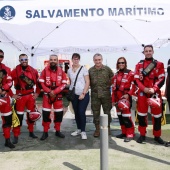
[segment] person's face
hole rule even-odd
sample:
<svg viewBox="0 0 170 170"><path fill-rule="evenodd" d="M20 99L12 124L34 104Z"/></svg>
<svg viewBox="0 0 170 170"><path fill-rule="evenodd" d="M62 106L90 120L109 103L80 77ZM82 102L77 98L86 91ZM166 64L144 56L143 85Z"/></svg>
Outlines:
<svg viewBox="0 0 170 170"><path fill-rule="evenodd" d="M1 51L0 54L0 64L4 58L4 55Z"/></svg>
<svg viewBox="0 0 170 170"><path fill-rule="evenodd" d="M95 56L93 60L95 64L96 67L101 67L102 65L103 60L101 56Z"/></svg>
<svg viewBox="0 0 170 170"><path fill-rule="evenodd" d="M80 59L76 57L73 57L72 61L74 66L78 66L80 61Z"/></svg>
<svg viewBox="0 0 170 170"><path fill-rule="evenodd" d="M145 58L152 58L154 53L153 49L150 47L146 47L144 51Z"/></svg>
<svg viewBox="0 0 170 170"><path fill-rule="evenodd" d="M124 69L125 67L125 63L124 59L119 59L118 61L118 65L119 69Z"/></svg>
<svg viewBox="0 0 170 170"><path fill-rule="evenodd" d="M24 55L25 56L20 56L19 61L22 67L23 66L28 66L28 56Z"/></svg>
<svg viewBox="0 0 170 170"><path fill-rule="evenodd" d="M49 62L50 64L50 66L56 66L58 62L58 57L56 56L50 56Z"/></svg>

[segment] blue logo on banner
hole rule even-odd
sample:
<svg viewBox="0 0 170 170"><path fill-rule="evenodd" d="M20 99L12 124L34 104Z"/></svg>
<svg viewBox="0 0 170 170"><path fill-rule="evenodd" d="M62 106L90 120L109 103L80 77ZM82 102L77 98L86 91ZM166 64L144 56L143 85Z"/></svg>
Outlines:
<svg viewBox="0 0 170 170"><path fill-rule="evenodd" d="M1 8L0 13L0 15L2 18L3 19L8 21L14 18L16 13L14 8L12 6L6 5L8 6L3 6L5 7Z"/></svg>

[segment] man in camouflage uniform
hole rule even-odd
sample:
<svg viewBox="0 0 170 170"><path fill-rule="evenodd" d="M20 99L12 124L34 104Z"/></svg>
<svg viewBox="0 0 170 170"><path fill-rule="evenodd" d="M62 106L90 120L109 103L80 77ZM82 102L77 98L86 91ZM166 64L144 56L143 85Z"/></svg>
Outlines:
<svg viewBox="0 0 170 170"><path fill-rule="evenodd" d="M104 113L108 115L108 126L109 134L111 134L110 129L111 116L110 112L112 107L111 94L110 85L111 87L111 81L113 76L113 72L112 71L109 67L102 64L103 60L102 55L100 54L95 54L93 58L95 65L89 69L90 82L91 92L91 106L93 113L93 118L94 118L93 122L95 125L96 129L93 136L95 137L99 137L100 135L100 127L99 129L100 121L100 111L101 105L102 105Z"/></svg>

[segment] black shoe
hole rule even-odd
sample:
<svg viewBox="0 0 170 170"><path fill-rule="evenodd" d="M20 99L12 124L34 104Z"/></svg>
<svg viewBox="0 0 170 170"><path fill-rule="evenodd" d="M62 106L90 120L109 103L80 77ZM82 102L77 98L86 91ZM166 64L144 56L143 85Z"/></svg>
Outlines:
<svg viewBox="0 0 170 170"><path fill-rule="evenodd" d="M142 136L142 135L138 138L137 143L143 143L145 140L145 136Z"/></svg>
<svg viewBox="0 0 170 170"><path fill-rule="evenodd" d="M126 135L124 134L120 134L116 136L116 138L120 138L121 139L126 137Z"/></svg>
<svg viewBox="0 0 170 170"><path fill-rule="evenodd" d="M14 136L13 142L11 143L16 144L18 143L18 137Z"/></svg>
<svg viewBox="0 0 170 170"><path fill-rule="evenodd" d="M135 138L131 137L126 137L124 140L124 142L129 142Z"/></svg>
<svg viewBox="0 0 170 170"><path fill-rule="evenodd" d="M170 146L170 142L166 142L165 145L167 147L169 147Z"/></svg>
<svg viewBox="0 0 170 170"><path fill-rule="evenodd" d="M29 132L29 137L36 138L38 138L33 132Z"/></svg>
<svg viewBox="0 0 170 170"><path fill-rule="evenodd" d="M65 138L65 135L60 132L61 131L56 131L55 135L61 138Z"/></svg>
<svg viewBox="0 0 170 170"><path fill-rule="evenodd" d="M48 138L48 132L43 132L43 134L41 138L39 139L42 140L46 140L44 139Z"/></svg>
<svg viewBox="0 0 170 170"><path fill-rule="evenodd" d="M164 144L164 141L159 137L155 137L154 140L160 144Z"/></svg>
<svg viewBox="0 0 170 170"><path fill-rule="evenodd" d="M6 139L5 144L5 146L10 148L14 148L16 147L12 144L14 143L11 143L10 139Z"/></svg>

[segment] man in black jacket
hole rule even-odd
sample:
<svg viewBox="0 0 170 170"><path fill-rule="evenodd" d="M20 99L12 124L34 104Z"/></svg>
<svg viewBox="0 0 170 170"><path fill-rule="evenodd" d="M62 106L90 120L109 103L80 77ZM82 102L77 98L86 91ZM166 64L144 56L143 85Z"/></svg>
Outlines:
<svg viewBox="0 0 170 170"><path fill-rule="evenodd" d="M167 75L166 84L166 88L165 93L169 107L169 112L170 110L170 59L168 60L167 71ZM164 145L168 147L170 146L170 142L168 142Z"/></svg>

